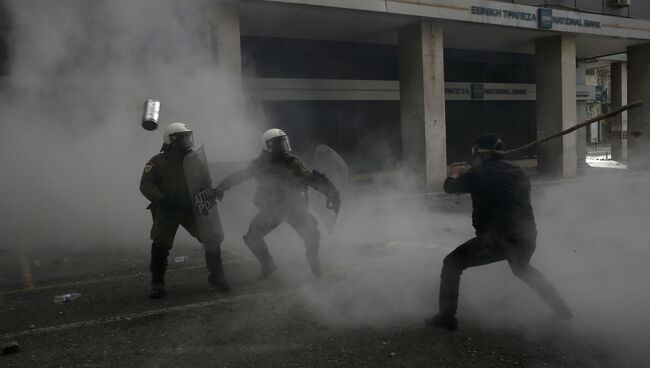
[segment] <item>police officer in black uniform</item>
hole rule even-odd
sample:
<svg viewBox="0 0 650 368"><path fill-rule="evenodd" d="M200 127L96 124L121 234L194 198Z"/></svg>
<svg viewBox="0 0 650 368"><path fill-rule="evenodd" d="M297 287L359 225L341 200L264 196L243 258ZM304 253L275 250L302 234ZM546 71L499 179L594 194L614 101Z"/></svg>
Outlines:
<svg viewBox="0 0 650 368"><path fill-rule="evenodd" d="M277 268L265 242L264 237L285 221L297 232L304 242L306 249L306 255L314 277L321 277L321 268L318 251L320 240L320 233L317 225L317 221L309 211L306 193L308 185L325 194L336 209L340 206L339 192L324 175L316 171L308 171L296 157L292 155L288 137L283 130L274 128L266 131L261 138L263 150L260 155L245 168L226 177L214 190L216 197L221 199L225 191L238 184L251 178L255 178L259 184L254 199L254 204L259 208L259 212L251 222L248 231L243 238L245 243L261 264L261 278L268 278Z"/></svg>
<svg viewBox="0 0 650 368"><path fill-rule="evenodd" d="M193 149L192 131L184 123L172 123L164 130L164 141L162 152L151 158L144 168L140 185L140 191L151 203L148 208L152 211L153 223L150 236L152 240L150 270L152 277L150 297L154 299L164 297L164 277L167 266L167 258L177 230L180 224L194 237L200 241L197 223L195 218L183 168L183 157ZM223 272L220 244L205 244L205 259L207 268L210 272L208 282L222 291L229 291L230 289Z"/></svg>
<svg viewBox="0 0 650 368"><path fill-rule="evenodd" d="M460 277L464 269L500 261L507 260L514 274L535 290L545 303L555 310L555 317L561 319L570 319L573 315L562 298L540 272L528 262L535 251L537 231L533 211L530 200L530 182L522 169L504 158L504 144L495 133L479 136L473 143L473 161L471 165L451 165L451 176L444 182L444 190L448 193L470 193L473 207L472 220L477 235L458 247L445 257L441 277L439 300L439 313L427 321L430 325L451 330L457 330L456 314Z"/></svg>

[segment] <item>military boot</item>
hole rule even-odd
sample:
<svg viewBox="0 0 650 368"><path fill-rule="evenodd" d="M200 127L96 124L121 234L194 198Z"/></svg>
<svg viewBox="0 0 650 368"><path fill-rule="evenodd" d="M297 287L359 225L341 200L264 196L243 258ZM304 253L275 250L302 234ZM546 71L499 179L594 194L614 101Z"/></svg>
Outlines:
<svg viewBox="0 0 650 368"><path fill-rule="evenodd" d="M267 279L277 270L277 266L274 262L273 258L269 258L269 259L264 261L260 261L261 265L261 272L259 277L257 278L261 280L266 279Z"/></svg>
<svg viewBox="0 0 650 368"><path fill-rule="evenodd" d="M164 277L167 265L168 250L156 247L152 247L151 255L150 270L152 277L150 297L152 299L156 299L161 298L165 295L164 286Z"/></svg>
<svg viewBox="0 0 650 368"><path fill-rule="evenodd" d="M223 272L223 266L222 261L221 254L220 250L216 251L206 251L205 256L206 266L210 274L208 277L208 283L212 286L223 292L227 292L231 291L230 287L227 281Z"/></svg>
<svg viewBox="0 0 650 368"><path fill-rule="evenodd" d="M164 284L156 284L152 283L151 288L150 295L149 295L151 299L157 299L162 298L165 294L164 288Z"/></svg>
<svg viewBox="0 0 650 368"><path fill-rule="evenodd" d="M433 327L445 329L451 331L456 331L458 328L458 322L456 318L453 314L445 313L439 313L433 317L426 320L425 323L430 326Z"/></svg>

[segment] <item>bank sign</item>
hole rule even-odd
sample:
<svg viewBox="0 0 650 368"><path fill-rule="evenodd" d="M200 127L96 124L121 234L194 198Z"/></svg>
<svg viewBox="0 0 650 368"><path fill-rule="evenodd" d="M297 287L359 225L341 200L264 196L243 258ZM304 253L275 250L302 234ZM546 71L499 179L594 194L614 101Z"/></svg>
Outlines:
<svg viewBox="0 0 650 368"><path fill-rule="evenodd" d="M357 3L360 9L437 19L448 20L533 29L549 30L559 32L566 32L574 34L585 34L623 38L646 40L650 40L650 22L645 20L560 9L525 5L500 1L478 0L340 0L336 3L344 3L351 7ZM334 0L309 0L310 3L331 4ZM650 0L637 0L644 3ZM540 0L539 4L545 3Z"/></svg>
<svg viewBox="0 0 650 368"><path fill-rule="evenodd" d="M536 23L538 28L543 29L553 29L554 24L566 25L585 28L602 28L601 22L597 20L582 19L578 17L564 16L554 16L551 8L538 8L537 12L521 11L508 10L494 7L471 6L470 10L472 15L477 15L523 21L527 21L532 23Z"/></svg>
<svg viewBox="0 0 650 368"><path fill-rule="evenodd" d="M499 101L530 101L536 99L536 84L530 84L485 83L449 82L445 82L445 100L470 100ZM585 101L591 101L595 100L595 90L594 86L580 85L576 85L576 100Z"/></svg>

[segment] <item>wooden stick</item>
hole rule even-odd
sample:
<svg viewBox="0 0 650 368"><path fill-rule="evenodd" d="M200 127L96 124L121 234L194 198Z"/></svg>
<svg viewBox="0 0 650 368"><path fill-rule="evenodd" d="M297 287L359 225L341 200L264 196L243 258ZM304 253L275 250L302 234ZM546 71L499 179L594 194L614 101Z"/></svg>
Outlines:
<svg viewBox="0 0 650 368"><path fill-rule="evenodd" d="M606 119L621 113L629 109L641 106L643 103L643 101L635 101L635 102L625 105L611 112L604 114L602 114L586 120L572 127L558 133L552 135L532 142L523 146L513 149L505 151L504 154L508 154L527 149L555 138L565 135L578 129L589 125L595 122Z"/></svg>

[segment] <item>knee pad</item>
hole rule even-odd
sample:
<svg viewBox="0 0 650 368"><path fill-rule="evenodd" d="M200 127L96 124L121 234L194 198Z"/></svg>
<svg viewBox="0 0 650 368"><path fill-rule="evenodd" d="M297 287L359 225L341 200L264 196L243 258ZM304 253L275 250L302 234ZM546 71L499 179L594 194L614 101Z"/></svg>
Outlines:
<svg viewBox="0 0 650 368"><path fill-rule="evenodd" d="M242 236L242 238L243 240L246 245L250 245L249 244L251 240L250 239L249 232Z"/></svg>
<svg viewBox="0 0 650 368"><path fill-rule="evenodd" d="M250 248L259 248L261 243L264 241L261 237L252 235L250 231L242 237L245 244Z"/></svg>

